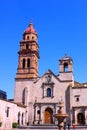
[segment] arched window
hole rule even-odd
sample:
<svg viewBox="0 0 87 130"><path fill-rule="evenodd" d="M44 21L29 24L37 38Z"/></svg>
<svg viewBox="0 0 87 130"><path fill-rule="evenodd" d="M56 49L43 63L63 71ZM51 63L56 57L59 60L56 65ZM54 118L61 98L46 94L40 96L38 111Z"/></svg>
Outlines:
<svg viewBox="0 0 87 130"><path fill-rule="evenodd" d="M29 69L30 65L30 59L27 59L27 66Z"/></svg>
<svg viewBox="0 0 87 130"><path fill-rule="evenodd" d="M25 68L25 64L26 60L24 58L23 61L22 67Z"/></svg>
<svg viewBox="0 0 87 130"><path fill-rule="evenodd" d="M64 66L64 72L68 72L68 63L65 63Z"/></svg>
<svg viewBox="0 0 87 130"><path fill-rule="evenodd" d="M47 88L47 97L51 97L51 89L49 88Z"/></svg>
<svg viewBox="0 0 87 130"><path fill-rule="evenodd" d="M25 105L27 105L27 101L28 91L27 87L23 89L22 96L22 103Z"/></svg>

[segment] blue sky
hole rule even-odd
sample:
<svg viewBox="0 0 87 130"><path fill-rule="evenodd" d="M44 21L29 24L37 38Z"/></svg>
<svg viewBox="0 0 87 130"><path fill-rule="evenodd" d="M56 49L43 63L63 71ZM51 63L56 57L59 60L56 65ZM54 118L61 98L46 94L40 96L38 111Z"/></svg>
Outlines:
<svg viewBox="0 0 87 130"><path fill-rule="evenodd" d="M17 53L19 49L19 43L22 38L22 35L24 31L28 26L29 23L31 19L38 33L38 42L40 49L39 71L40 76L44 74L48 69L50 69L56 74L58 74L59 68L59 61L58 63L59 58L63 57L65 53L73 58L74 66L74 72L75 80L79 82L87 82L87 29L87 0L43 0L45 1L37 0L38 1L32 0L1 0L0 3L0 89L1 89L7 92L8 98L13 98L14 94L15 75L16 75L18 63L18 55Z"/></svg>

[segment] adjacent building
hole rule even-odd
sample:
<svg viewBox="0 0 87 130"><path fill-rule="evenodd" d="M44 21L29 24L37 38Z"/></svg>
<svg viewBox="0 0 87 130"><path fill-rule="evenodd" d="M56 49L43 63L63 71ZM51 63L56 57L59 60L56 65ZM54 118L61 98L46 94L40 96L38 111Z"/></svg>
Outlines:
<svg viewBox="0 0 87 130"><path fill-rule="evenodd" d="M7 93L4 91L0 90L0 99L7 99Z"/></svg>

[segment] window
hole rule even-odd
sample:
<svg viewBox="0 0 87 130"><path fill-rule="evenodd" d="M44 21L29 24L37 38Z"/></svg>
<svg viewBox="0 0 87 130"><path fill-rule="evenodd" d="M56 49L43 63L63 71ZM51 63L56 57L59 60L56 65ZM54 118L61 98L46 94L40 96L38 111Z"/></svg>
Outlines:
<svg viewBox="0 0 87 130"><path fill-rule="evenodd" d="M29 69L30 65L30 59L27 59L27 66Z"/></svg>
<svg viewBox="0 0 87 130"><path fill-rule="evenodd" d="M7 107L6 110L6 117L9 117L9 109L11 108Z"/></svg>
<svg viewBox="0 0 87 130"><path fill-rule="evenodd" d="M47 88L47 97L51 97L51 89L49 88Z"/></svg>
<svg viewBox="0 0 87 130"><path fill-rule="evenodd" d="M34 39L34 37L31 38Z"/></svg>
<svg viewBox="0 0 87 130"><path fill-rule="evenodd" d="M37 110L37 114L39 115L40 114L40 110Z"/></svg>
<svg viewBox="0 0 87 130"><path fill-rule="evenodd" d="M26 49L28 49L28 44L26 44Z"/></svg>
<svg viewBox="0 0 87 130"><path fill-rule="evenodd" d="M74 98L75 96L75 101L78 102L79 102L80 98L80 95L75 95Z"/></svg>
<svg viewBox="0 0 87 130"><path fill-rule="evenodd" d="M27 36L27 39L29 39L29 36Z"/></svg>
<svg viewBox="0 0 87 130"><path fill-rule="evenodd" d="M22 67L25 68L25 64L26 60L24 58L23 61Z"/></svg>
<svg viewBox="0 0 87 130"><path fill-rule="evenodd" d="M76 97L76 102L79 102L79 97Z"/></svg>
<svg viewBox="0 0 87 130"><path fill-rule="evenodd" d="M68 72L68 63L65 63L64 66L64 72Z"/></svg>
<svg viewBox="0 0 87 130"><path fill-rule="evenodd" d="M28 93L28 89L29 88L25 87L22 92L22 103L23 105L27 105L27 101Z"/></svg>
<svg viewBox="0 0 87 130"><path fill-rule="evenodd" d="M25 104L25 90L24 88L22 95L22 103Z"/></svg>

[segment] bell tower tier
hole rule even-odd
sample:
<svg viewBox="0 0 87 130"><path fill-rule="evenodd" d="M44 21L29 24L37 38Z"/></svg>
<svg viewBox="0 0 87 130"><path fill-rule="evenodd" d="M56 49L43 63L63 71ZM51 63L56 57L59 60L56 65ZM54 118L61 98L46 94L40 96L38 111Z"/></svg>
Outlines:
<svg viewBox="0 0 87 130"><path fill-rule="evenodd" d="M39 47L37 42L38 36L36 30L35 31L34 26L32 22L31 22L26 30L24 31L23 38L20 42L20 49L18 53L19 57L18 62L18 66L16 75L16 79L26 79L37 78L38 76L38 68L39 52Z"/></svg>

